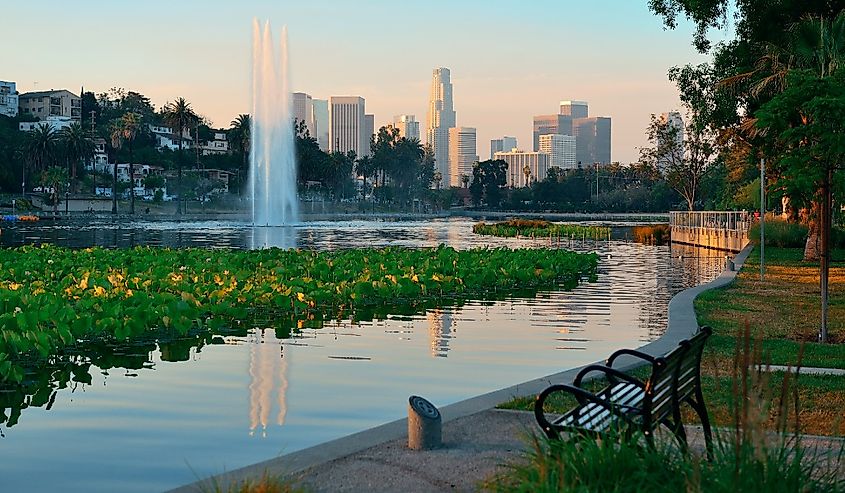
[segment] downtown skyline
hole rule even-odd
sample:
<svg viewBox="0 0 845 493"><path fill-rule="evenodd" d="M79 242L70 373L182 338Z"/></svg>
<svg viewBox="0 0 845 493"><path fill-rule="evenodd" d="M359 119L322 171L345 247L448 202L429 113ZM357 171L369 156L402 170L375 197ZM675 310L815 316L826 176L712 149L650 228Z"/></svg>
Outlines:
<svg viewBox="0 0 845 493"><path fill-rule="evenodd" d="M253 16L270 20L276 30L288 24L291 67L291 88L323 100L334 95L359 95L367 100L367 112L375 115L375 129L392 121L393 115L412 114L423 122L427 111L432 67L450 67L458 126L477 127L478 154L485 156L491 139L513 134L523 146L531 141L532 115L556 113L559 100L589 100L592 114L613 116L613 161L636 161L638 147L646 144L645 131L650 115L679 108L677 91L665 77L669 66L707 59L695 53L689 42L690 26L682 25L675 31L663 31L660 20L649 13L645 2L622 5L609 1L589 4L538 2L527 5L507 1L493 5L472 1L455 6L438 0L424 9L372 0L356 7L339 2L281 7L268 2L250 1L236 6L219 2L186 2L167 6L168 16L162 18L159 0L142 5L125 4L106 9L94 0L63 14L65 23L46 21L50 36L32 38L25 22L9 22L8 37L29 39L25 50L8 50L0 67L0 79L17 81L19 92L65 88L77 92L81 86L99 93L118 86L144 93L157 107L182 96L218 127L225 127L239 114L249 112L250 29ZM11 20L31 18L57 2L47 1L37 7L19 3L5 8ZM450 9L436 33L428 27L436 9ZM127 25L149 35L125 36ZM175 29L188 18L188 29ZM560 18L572 18L571 23L559 23Z"/></svg>

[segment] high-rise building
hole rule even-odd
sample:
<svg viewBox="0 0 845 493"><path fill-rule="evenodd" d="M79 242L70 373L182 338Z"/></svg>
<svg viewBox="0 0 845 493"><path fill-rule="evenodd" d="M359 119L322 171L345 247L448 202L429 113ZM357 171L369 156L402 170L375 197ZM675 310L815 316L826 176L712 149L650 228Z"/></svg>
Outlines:
<svg viewBox="0 0 845 493"><path fill-rule="evenodd" d="M573 126L575 130L576 144L576 161L583 166L588 166L596 163L605 164L611 163L611 117L589 117L574 120Z"/></svg>
<svg viewBox="0 0 845 493"><path fill-rule="evenodd" d="M494 156L495 159L499 159L505 161L508 165L506 179L506 186L518 188L526 187L535 182L544 180L548 172L550 158L548 154L540 152L527 152L515 149L507 152L497 152Z"/></svg>
<svg viewBox="0 0 845 493"><path fill-rule="evenodd" d="M330 96L329 101L329 151L345 153L352 150L359 158L369 154L369 137L366 133L365 100L358 96Z"/></svg>
<svg viewBox="0 0 845 493"><path fill-rule="evenodd" d="M370 145L373 137L375 133L374 114L365 114L365 133L364 137L365 141L364 152L363 156L369 156L371 153L371 149Z"/></svg>
<svg viewBox="0 0 845 493"><path fill-rule="evenodd" d="M549 115L538 115L533 117L533 151L539 151L539 137L542 135L550 135L554 134L561 135L575 135L573 128L573 119L570 115L553 114Z"/></svg>
<svg viewBox="0 0 845 493"><path fill-rule="evenodd" d="M316 138L314 115L313 101L311 96L305 93L296 92L292 94L294 116L297 122L305 122L306 127L310 136Z"/></svg>
<svg viewBox="0 0 845 493"><path fill-rule="evenodd" d="M4 115L9 117L13 117L17 116L19 104L18 95L15 82L5 81L0 81L0 115Z"/></svg>
<svg viewBox="0 0 845 493"><path fill-rule="evenodd" d="M560 101L560 114L570 116L574 119L581 118L586 118L589 116L588 107L588 103L584 101L576 101L567 100L563 101Z"/></svg>
<svg viewBox="0 0 845 493"><path fill-rule="evenodd" d="M683 155L684 131L684 124L682 116L679 112L667 112L662 114L658 117L658 121L661 125L668 126L667 130L671 129L674 137L674 145L670 146L662 141L657 142L658 149L665 149L667 153L673 151L677 154ZM665 155L657 157L657 166L659 170L664 171L672 161L672 157Z"/></svg>
<svg viewBox="0 0 845 493"><path fill-rule="evenodd" d="M404 137L410 140L415 139L420 140L420 135L419 122L416 120L415 115L396 115L393 119L393 126L399 130L399 136Z"/></svg>
<svg viewBox="0 0 845 493"><path fill-rule="evenodd" d="M518 147L517 140L515 137L505 136L499 139L491 139L491 146L490 159L494 159L495 152L506 152Z"/></svg>
<svg viewBox="0 0 845 493"><path fill-rule="evenodd" d="M449 129L456 126L456 115L453 104L453 91L449 68L434 68L433 73L426 127L426 142L431 146L435 156L436 168L442 177L442 185L446 188L453 185L458 186L449 181Z"/></svg>
<svg viewBox="0 0 845 493"><path fill-rule="evenodd" d="M476 128L468 127L454 127L449 129L449 173L451 186L456 186L460 187L464 186L464 176L471 178L474 164L478 162L477 147Z"/></svg>
<svg viewBox="0 0 845 493"><path fill-rule="evenodd" d="M577 167L576 152L576 140L574 136L555 134L540 135L540 152L549 154L550 158L549 165L563 169L573 169Z"/></svg>
<svg viewBox="0 0 845 493"><path fill-rule="evenodd" d="M81 99L71 92L67 90L51 90L47 91L31 92L20 95L18 99L21 113L34 117L38 117L43 120L47 117L68 117L75 121L81 121Z"/></svg>
<svg viewBox="0 0 845 493"><path fill-rule="evenodd" d="M315 131L314 137L316 138L321 149L325 151L329 150L329 121L328 100L313 99L312 101Z"/></svg>

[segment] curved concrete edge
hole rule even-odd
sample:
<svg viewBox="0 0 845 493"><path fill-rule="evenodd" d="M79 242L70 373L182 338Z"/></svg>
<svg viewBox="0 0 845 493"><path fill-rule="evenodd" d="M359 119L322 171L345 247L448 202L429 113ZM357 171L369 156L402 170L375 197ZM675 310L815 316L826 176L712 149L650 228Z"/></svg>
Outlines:
<svg viewBox="0 0 845 493"><path fill-rule="evenodd" d="M403 418L337 439L218 475L171 490L167 493L191 493L215 491L215 485L225 485L251 478L259 478L266 474L273 476L289 476L321 464L391 441L401 439L407 435L407 419ZM753 247L749 243L734 259L735 271L724 270L715 280L682 291L674 296L669 303L668 327L663 336L637 349L653 356L663 355L676 346L680 341L693 335L699 328L693 305L694 299L704 291L725 286L733 281L740 270ZM570 383L585 365L470 398L441 408L442 422L446 422L487 410L515 398L536 395L553 383ZM619 359L616 368L627 371L642 365L644 361L631 357ZM603 360L593 364L604 364Z"/></svg>

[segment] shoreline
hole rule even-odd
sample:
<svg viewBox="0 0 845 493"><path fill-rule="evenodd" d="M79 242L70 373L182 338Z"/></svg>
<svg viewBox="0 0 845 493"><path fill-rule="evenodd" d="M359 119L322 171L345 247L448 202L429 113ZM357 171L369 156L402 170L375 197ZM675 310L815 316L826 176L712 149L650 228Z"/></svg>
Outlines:
<svg viewBox="0 0 845 493"><path fill-rule="evenodd" d="M214 490L214 485L223 485L261 477L266 474L287 477L375 447L382 447L407 436L407 418L402 418L387 423L304 449L216 475L172 489L167 493L183 493ZM668 308L668 322L666 331L660 338L636 349L652 355L664 354L676 346L679 341L692 335L698 328L693 302L701 292L727 285L734 280L753 247L749 244L733 258L735 270L725 270L713 280L679 292L671 299ZM456 402L440 409L444 426L462 418L494 409L497 405L515 398L535 395L552 383L570 383L584 365ZM644 364L641 360L629 357L620 359L619 370L628 371Z"/></svg>

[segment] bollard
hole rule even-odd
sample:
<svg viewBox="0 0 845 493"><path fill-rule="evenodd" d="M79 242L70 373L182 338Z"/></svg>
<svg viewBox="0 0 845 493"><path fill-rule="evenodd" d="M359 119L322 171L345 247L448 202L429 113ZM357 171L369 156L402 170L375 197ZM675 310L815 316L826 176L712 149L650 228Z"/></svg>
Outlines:
<svg viewBox="0 0 845 493"><path fill-rule="evenodd" d="M432 404L424 398L417 396L411 396L409 399L408 416L408 447L413 450L427 450L440 447L442 438L441 433L441 416L439 410Z"/></svg>

